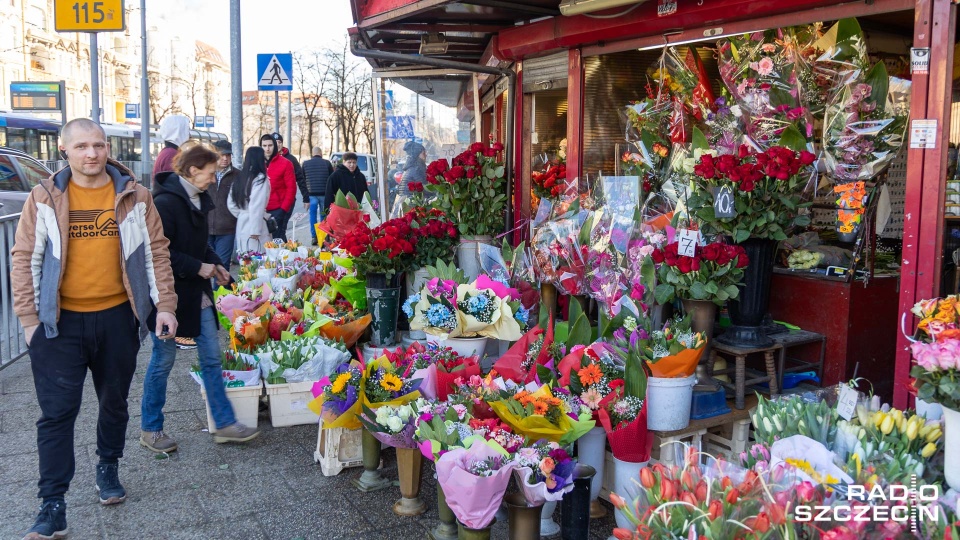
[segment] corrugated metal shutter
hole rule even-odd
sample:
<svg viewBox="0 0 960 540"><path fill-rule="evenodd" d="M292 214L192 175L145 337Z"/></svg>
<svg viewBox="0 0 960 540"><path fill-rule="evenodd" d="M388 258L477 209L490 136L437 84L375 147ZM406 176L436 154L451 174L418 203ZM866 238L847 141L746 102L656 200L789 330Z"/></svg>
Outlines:
<svg viewBox="0 0 960 540"><path fill-rule="evenodd" d="M625 126L619 115L623 107L632 101L647 98L647 71L655 69L661 57L661 49L643 51L634 50L584 58L585 83L584 96L583 173L593 180L601 172L605 175L614 175L617 156L616 144L625 145ZM697 49L714 89L715 95L719 96L721 81L712 52L707 49Z"/></svg>
<svg viewBox="0 0 960 540"><path fill-rule="evenodd" d="M566 88L568 79L568 66L569 56L567 51L539 58L525 59L523 63L523 92L527 93L558 88Z"/></svg>

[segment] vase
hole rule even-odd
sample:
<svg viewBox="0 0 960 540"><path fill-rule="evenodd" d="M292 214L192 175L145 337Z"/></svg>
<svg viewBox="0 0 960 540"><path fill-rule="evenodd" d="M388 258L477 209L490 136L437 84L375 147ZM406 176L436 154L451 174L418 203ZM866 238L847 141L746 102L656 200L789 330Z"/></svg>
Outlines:
<svg viewBox="0 0 960 540"><path fill-rule="evenodd" d="M364 492L370 492L384 489L393 485L393 482L385 478L379 473L381 446L380 441L375 438L367 429L363 429L361 439L363 462L364 471L358 479L353 480L353 484L360 490Z"/></svg>
<svg viewBox="0 0 960 540"><path fill-rule="evenodd" d="M712 301L706 300L699 300L681 299L685 313L691 317L691 324L693 332L702 332L708 339L701 357L701 363L706 362L709 357L709 351L714 335L714 326L718 305Z"/></svg>
<svg viewBox="0 0 960 540"><path fill-rule="evenodd" d="M414 271L408 272L405 274L407 299L421 292L426 283L430 278L428 271L424 268L419 268ZM411 329L408 334L410 339L415 340L422 340L426 339L426 333L422 330L413 330Z"/></svg>
<svg viewBox="0 0 960 540"><path fill-rule="evenodd" d="M415 516L426 512L426 506L419 496L422 475L421 471L422 467L423 455L419 448L401 448L396 449L401 499L394 504L393 509L395 514L403 516Z"/></svg>
<svg viewBox="0 0 960 540"><path fill-rule="evenodd" d="M483 356L486 349L487 342L487 338L483 337L461 338L449 338L443 339L431 334L427 334L427 342L435 343L442 347L449 347L462 356L466 357L475 355L481 357Z"/></svg>
<svg viewBox="0 0 960 540"><path fill-rule="evenodd" d="M462 236L458 248L457 254L458 266L463 272L469 282L475 280L482 272L482 268L480 260L480 246L484 244L488 245L492 245L492 237L488 235L479 235L477 236Z"/></svg>
<svg viewBox="0 0 960 540"><path fill-rule="evenodd" d="M596 472L591 483L590 494L590 518L595 519L603 517L607 512L599 502L598 497L602 483L605 458L606 430L600 426L591 429L577 441L577 458L579 463L593 467Z"/></svg>
<svg viewBox="0 0 960 540"><path fill-rule="evenodd" d="M543 504L531 506L521 493L513 493L506 495L504 500L508 509L509 540L539 540L541 533L540 527Z"/></svg>
<svg viewBox="0 0 960 540"><path fill-rule="evenodd" d="M557 535L560 531L560 525L553 520L553 515L557 506L557 501L548 501L542 506L540 529L541 533L541 537L547 537Z"/></svg>
<svg viewBox="0 0 960 540"><path fill-rule="evenodd" d="M674 431L686 428L690 421L693 388L697 383L698 378L695 374L689 377L666 378L654 377L648 377L647 392L647 401L649 405L647 409L647 426L649 430L664 431Z"/></svg>
<svg viewBox="0 0 960 540"><path fill-rule="evenodd" d="M943 408L940 404L933 402L927 402L919 398L915 399L915 408L918 415L922 416L928 420L941 420Z"/></svg>
<svg viewBox="0 0 960 540"><path fill-rule="evenodd" d="M457 520L454 514L446 502L446 498L442 488L438 482L436 486L438 502L438 511L440 523L430 531L429 535L432 540L455 540L458 536L458 531Z"/></svg>
<svg viewBox="0 0 960 540"><path fill-rule="evenodd" d="M372 317L371 324L371 344L376 347L389 347L397 344L397 322L399 314L399 307L400 289L396 282L396 274L388 281L385 274L375 273L368 273L366 277L366 294L368 309Z"/></svg>
<svg viewBox="0 0 960 540"><path fill-rule="evenodd" d="M947 483L954 491L960 491L960 412L949 408L943 405L942 407L944 426L944 475Z"/></svg>
<svg viewBox="0 0 960 540"><path fill-rule="evenodd" d="M491 536L491 530L492 524L485 527L484 528L474 529L467 527L462 523L458 521L457 524L458 530L458 534L457 536L458 540L490 540Z"/></svg>
<svg viewBox="0 0 960 540"><path fill-rule="evenodd" d="M596 470L590 466L577 463L574 472L574 487L570 492L566 493L561 501L561 540L587 540L589 536L590 512L590 486L593 478L596 474Z"/></svg>
<svg viewBox="0 0 960 540"><path fill-rule="evenodd" d="M632 501L636 494L640 471L646 466L648 462L644 462L634 463L620 460L614 457L614 469L615 473L614 492L619 496L626 501ZM623 528L631 528L631 524L628 517L624 514L622 510L616 509L614 513L617 526Z"/></svg>
<svg viewBox="0 0 960 540"><path fill-rule="evenodd" d="M763 321L768 310L773 266L778 244L776 240L751 238L739 244L745 249L749 259L749 264L744 270L743 285L739 285L739 295L737 300L727 303L732 324L730 328L715 340L720 343L743 348L760 348L772 346L773 342L763 330Z"/></svg>

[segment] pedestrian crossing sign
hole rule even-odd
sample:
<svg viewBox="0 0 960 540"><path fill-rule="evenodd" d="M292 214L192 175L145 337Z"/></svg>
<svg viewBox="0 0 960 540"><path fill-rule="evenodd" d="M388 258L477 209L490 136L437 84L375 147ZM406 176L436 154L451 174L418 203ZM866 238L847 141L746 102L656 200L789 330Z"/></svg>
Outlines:
<svg viewBox="0 0 960 540"><path fill-rule="evenodd" d="M288 53L281 53L273 54L257 54L258 91L292 91L293 87L292 76L293 72L292 59L292 54Z"/></svg>

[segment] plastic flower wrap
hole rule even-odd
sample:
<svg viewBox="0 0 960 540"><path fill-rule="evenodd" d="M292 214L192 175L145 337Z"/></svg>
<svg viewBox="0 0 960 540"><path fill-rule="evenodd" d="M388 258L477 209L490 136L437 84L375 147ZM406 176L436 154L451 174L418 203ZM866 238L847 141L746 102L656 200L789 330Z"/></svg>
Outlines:
<svg viewBox="0 0 960 540"><path fill-rule="evenodd" d="M437 462L437 479L443 489L447 503L459 521L467 527L477 529L486 527L492 522L504 495L514 466L507 452L496 443L482 438L475 438L468 448L455 449L441 456Z"/></svg>
<svg viewBox="0 0 960 540"><path fill-rule="evenodd" d="M537 326L528 331L494 363L493 369L505 379L519 383L526 384L534 380L537 375L536 366L545 365L550 359L550 349L554 342L553 329L553 323L551 318L548 328L544 330Z"/></svg>
<svg viewBox="0 0 960 540"><path fill-rule="evenodd" d="M482 437L487 440L493 441L501 446L508 452L512 453L517 451L523 446L525 439L523 436L513 433L510 427L504 423L495 416L491 418L472 418L468 421L468 425L475 435Z"/></svg>
<svg viewBox="0 0 960 540"><path fill-rule="evenodd" d="M412 300L408 300L409 304L407 313L414 315L409 324L412 330L420 330L443 339L453 336L460 335L460 322L458 318L457 303L458 282L454 280L444 280L435 277L430 280L419 294L415 295L418 299L416 304L412 304Z"/></svg>
<svg viewBox="0 0 960 540"><path fill-rule="evenodd" d="M604 204L589 216L584 224L581 234L581 239L586 246L586 256L585 292L600 303L609 317L615 316L620 310L622 298L628 293L633 297L635 291L629 275L625 272L626 260L630 240L636 230L635 219L639 209L640 189L637 183L620 177L614 178L602 178Z"/></svg>
<svg viewBox="0 0 960 540"><path fill-rule="evenodd" d="M343 343L330 341L318 336L299 339L292 337L279 341L268 341L256 348L253 353L259 360L264 376L270 384L279 384L290 382L317 381L330 374L341 364L350 359L350 354Z"/></svg>
<svg viewBox="0 0 960 540"><path fill-rule="evenodd" d="M836 484L842 481L847 484L853 483L854 479L833 462L837 456L821 443L803 435L793 435L788 437L782 438L772 444L770 448L771 460L771 468L775 468L780 463L785 463L795 468L801 479L818 484Z"/></svg>
<svg viewBox="0 0 960 540"><path fill-rule="evenodd" d="M564 209L560 204L550 218L536 226L531 244L537 278L540 282L554 285L560 294L573 295L581 295L585 293L586 258L587 247L581 240L582 227L591 213L581 209L578 202L574 202Z"/></svg>
<svg viewBox="0 0 960 540"><path fill-rule="evenodd" d="M413 402L396 406L381 406L374 411L363 406L363 414L358 418L363 426L378 440L386 445L397 448L417 448L418 444L415 439L416 421L419 416L419 410L427 405L426 401L421 398Z"/></svg>
<svg viewBox="0 0 960 540"><path fill-rule="evenodd" d="M743 122L743 112L728 91L724 91L722 95L716 98L710 112L706 116L700 127L706 138L710 149L714 150L720 155L733 154L743 142L744 127Z"/></svg>
<svg viewBox="0 0 960 540"><path fill-rule="evenodd" d="M661 69L670 80L671 92L682 101L685 113L690 116L692 123L700 124L705 121L707 116L713 109L715 100L705 68L699 56L693 47L666 47L663 52L661 63Z"/></svg>
<svg viewBox="0 0 960 540"><path fill-rule="evenodd" d="M878 176L896 157L904 140L910 109L911 82L889 76L883 63L879 62L861 78L856 78L847 83L827 106L824 121L824 161L827 172L837 185L834 190L838 195L838 230L842 233L853 233L861 220L868 199L864 184Z"/></svg>
<svg viewBox="0 0 960 540"><path fill-rule="evenodd" d="M233 351L228 350L222 352L221 359L223 385L228 388L256 386L260 384L261 376L260 369L255 357L243 354L238 354ZM194 364L190 370L191 377L199 384L203 385L202 376L202 371L199 364Z"/></svg>
<svg viewBox="0 0 960 540"><path fill-rule="evenodd" d="M462 404L452 404L444 402L434 402L418 407L419 416L416 421L415 436L422 454L428 459L435 461L443 454L453 449L463 447L464 441L468 441L475 436L469 425L470 416L467 406Z"/></svg>
<svg viewBox="0 0 960 540"><path fill-rule="evenodd" d="M420 398L419 385L421 380L415 379L404 379L400 373L385 355L368 362L363 371L364 376L361 385L361 398L364 407L374 410L382 406L399 406Z"/></svg>
<svg viewBox="0 0 960 540"><path fill-rule="evenodd" d="M451 348L442 346L432 342L427 344L426 348L422 351L413 354L410 367L413 371L413 377L423 376L434 381L432 390L436 398L442 401L447 399L450 393L457 390L457 380L464 380L480 375L481 370L476 356L464 357L460 355Z"/></svg>
<svg viewBox="0 0 960 540"><path fill-rule="evenodd" d="M337 239L340 239L352 231L360 223L365 220L365 216L360 204L352 193L344 195L342 191L338 191L330 207L328 215L322 222L318 224L318 228L322 231ZM368 194L365 198L365 201L369 198Z"/></svg>
<svg viewBox="0 0 960 540"><path fill-rule="evenodd" d="M801 93L801 100L808 108L814 118L822 120L827 106L843 88L848 83L859 78L870 67L865 38L856 18L839 19L827 32L822 32L819 25L792 28L794 37L799 46L797 72Z"/></svg>
<svg viewBox="0 0 960 540"><path fill-rule="evenodd" d="M629 166L628 174L633 174L650 183L651 191L658 189L662 170L665 165L673 142L671 138L671 119L674 115L675 105L668 92L660 93L648 85L648 90L653 96L640 101L632 102L621 110L620 117L626 127L625 139L633 148L620 159ZM683 140L682 129L678 135Z"/></svg>
<svg viewBox="0 0 960 540"><path fill-rule="evenodd" d="M533 321L537 321L539 310L540 294L535 275L531 254L526 242L522 242L515 248L505 240L500 248L484 244L479 245L479 254L481 267L485 275L478 276L476 284L479 289L493 289L496 294L509 303L514 317L522 331L526 331Z"/></svg>
<svg viewBox="0 0 960 540"><path fill-rule="evenodd" d="M794 125L808 142L813 140L813 126L808 110L800 100L796 61L796 45L792 42L793 38L781 28L724 38L718 44L718 66L722 80L745 114L746 118L746 132L755 148L762 150L777 145L784 131Z"/></svg>
<svg viewBox="0 0 960 540"><path fill-rule="evenodd" d="M504 391L502 400L493 402L491 406L498 416L517 433L532 439L544 438L554 442L570 444L595 426L588 408L585 414L579 410L572 410L567 402L554 394L545 384L535 391L521 390L515 393Z"/></svg>
<svg viewBox="0 0 960 540"><path fill-rule="evenodd" d="M270 285L256 286L250 283L244 283L232 291L221 286L214 293L214 300L221 322L224 326L229 326L239 314L246 312L253 312L261 305L268 300L272 292Z"/></svg>
<svg viewBox="0 0 960 540"><path fill-rule="evenodd" d="M540 505L548 501L558 501L567 493L573 489L573 476L576 463L557 443L544 440L539 440L531 445L522 447L515 451L513 458L516 466L514 470L518 485L528 504L535 506Z"/></svg>
<svg viewBox="0 0 960 540"><path fill-rule="evenodd" d="M688 377L693 374L706 345L706 338L701 332L692 332L689 316L668 321L661 330L650 330L637 326L635 321L614 332L614 340L622 347L627 346L639 356L652 376L662 378L677 378Z"/></svg>
<svg viewBox="0 0 960 540"><path fill-rule="evenodd" d="M835 408L826 401L818 398L809 399L799 396L782 397L770 400L761 396L755 409L751 411L751 418L754 429L754 440L770 447L776 440L794 435L803 435L825 444L834 441L839 417Z"/></svg>
<svg viewBox="0 0 960 540"><path fill-rule="evenodd" d="M234 318L229 330L231 348L238 352L244 351L249 352L269 339L268 328L268 313L272 307L269 303L264 302L252 313L234 314Z"/></svg>
<svg viewBox="0 0 960 540"><path fill-rule="evenodd" d="M360 364L356 360L341 364L331 376L322 379L313 385L312 392L316 398L307 405L315 413L319 415L323 423L323 428L334 428L357 429L362 426L358 418L361 411L360 386L363 375Z"/></svg>

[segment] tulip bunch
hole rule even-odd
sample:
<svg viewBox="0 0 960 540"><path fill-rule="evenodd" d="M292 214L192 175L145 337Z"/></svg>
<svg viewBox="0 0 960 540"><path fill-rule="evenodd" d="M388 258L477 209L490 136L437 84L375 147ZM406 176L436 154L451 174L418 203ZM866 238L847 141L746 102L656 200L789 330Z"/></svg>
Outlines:
<svg viewBox="0 0 960 540"><path fill-rule="evenodd" d="M751 417L754 428L754 438L757 442L770 446L777 440L795 435L803 435L829 446L829 442L834 439L838 417L836 409L823 400L812 403L796 397L769 400L761 396Z"/></svg>

